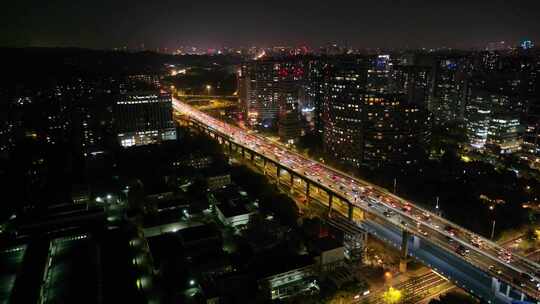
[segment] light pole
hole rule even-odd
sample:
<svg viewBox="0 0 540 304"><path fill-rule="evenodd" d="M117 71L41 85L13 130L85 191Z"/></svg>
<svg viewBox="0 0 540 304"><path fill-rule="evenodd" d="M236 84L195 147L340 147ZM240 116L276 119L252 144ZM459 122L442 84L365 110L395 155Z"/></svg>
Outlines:
<svg viewBox="0 0 540 304"><path fill-rule="evenodd" d="M210 91L212 87L211 85L206 85L207 95L210 95Z"/></svg>
<svg viewBox="0 0 540 304"><path fill-rule="evenodd" d="M393 185L393 193L396 194L398 193L396 193L397 189L397 178L394 178Z"/></svg>
<svg viewBox="0 0 540 304"><path fill-rule="evenodd" d="M491 232L490 239L493 240L495 231L496 222L495 218L493 214L494 209L495 209L493 205L492 204L489 208L490 211L492 211L492 227Z"/></svg>

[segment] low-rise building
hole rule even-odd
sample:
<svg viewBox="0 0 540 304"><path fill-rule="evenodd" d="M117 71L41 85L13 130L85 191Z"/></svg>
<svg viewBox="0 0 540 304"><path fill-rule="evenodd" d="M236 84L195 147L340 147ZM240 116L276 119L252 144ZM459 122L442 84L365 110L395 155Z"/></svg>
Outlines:
<svg viewBox="0 0 540 304"><path fill-rule="evenodd" d="M230 174L225 174L221 175L211 176L207 178L208 189L212 191L217 189L222 188L231 184L231 179Z"/></svg>
<svg viewBox="0 0 540 304"><path fill-rule="evenodd" d="M224 225L235 227L246 225L249 221L251 217L255 212L248 209L245 204L246 202L241 199L233 199L235 200L230 200L217 206L216 207L216 212L219 219Z"/></svg>
<svg viewBox="0 0 540 304"><path fill-rule="evenodd" d="M273 300L284 299L303 293L318 293L319 289L318 280L318 265L313 263L313 260L311 256L297 256L295 257L290 257L288 261L284 261L282 267L275 267L265 276L258 280L259 290L266 294L269 299Z"/></svg>

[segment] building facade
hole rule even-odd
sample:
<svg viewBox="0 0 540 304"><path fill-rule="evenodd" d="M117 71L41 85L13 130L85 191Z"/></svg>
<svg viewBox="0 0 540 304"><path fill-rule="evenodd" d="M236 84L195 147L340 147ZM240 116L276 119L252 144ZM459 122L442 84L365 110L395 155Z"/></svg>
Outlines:
<svg viewBox="0 0 540 304"><path fill-rule="evenodd" d="M118 133L118 139L121 146L127 147L157 143L163 141L176 139L176 131L172 117L172 100L170 94L157 90L150 91L130 92L120 94L114 105L113 109L116 128Z"/></svg>

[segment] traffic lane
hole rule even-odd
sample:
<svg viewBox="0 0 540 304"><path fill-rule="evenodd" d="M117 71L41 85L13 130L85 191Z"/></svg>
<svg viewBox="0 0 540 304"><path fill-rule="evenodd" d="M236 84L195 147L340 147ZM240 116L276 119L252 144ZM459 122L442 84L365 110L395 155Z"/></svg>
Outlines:
<svg viewBox="0 0 540 304"><path fill-rule="evenodd" d="M326 184L332 189L334 184L338 187L345 187L348 185L341 183L337 183L331 179L337 180L338 182L346 178L342 177L339 177L340 173L335 170L330 169L323 165L319 166L323 169L322 172L327 176ZM384 189L380 192L381 188L374 186L373 189L377 189L377 192L382 193L377 197L380 198L384 195L391 196L395 198L397 203L403 206L403 202L408 205L414 210L419 209L422 213L426 213L426 211L419 208L400 199L389 193ZM271 149L279 155L283 157L284 155L290 158L294 161L298 161L300 158L293 157L286 155L289 151L285 150L280 147L276 147L271 145L265 145L266 149ZM387 208L396 212L401 213L397 206L390 205L386 205ZM301 166L302 165L315 162L306 160L301 162ZM459 230L464 230L462 228L452 224L452 228ZM225 126L225 124L220 122L216 125L221 126ZM257 140L258 143L264 143L264 139L260 139L262 140ZM350 185L355 185L354 181L351 177L351 181ZM281 158L277 157L275 158L279 163ZM441 223L448 223L444 219ZM440 220L441 219L434 216L433 218ZM242 135L241 139L246 139ZM273 158L272 156L267 155L268 157ZM364 185L367 183L358 183ZM464 243L469 246L468 242ZM477 249L471 248L475 251ZM231 131L231 128L227 129ZM371 185L367 186L371 188ZM385 204L383 201L381 203ZM464 242L464 240L459 241ZM211 121L214 119L210 119Z"/></svg>
<svg viewBox="0 0 540 304"><path fill-rule="evenodd" d="M484 299L492 300L492 303L506 303L500 299L494 298L491 292L491 278L486 275L481 271L476 270L466 263L463 263L459 258L448 255L446 252L428 244L424 240L418 249L410 250L410 254L414 256L444 276L448 276L457 281L459 285L469 291L474 290L477 291L472 293ZM401 241L401 232L394 229L390 229L372 221L369 221L365 224L372 229L375 233L390 243L398 248ZM409 249L414 247L413 241L409 241Z"/></svg>

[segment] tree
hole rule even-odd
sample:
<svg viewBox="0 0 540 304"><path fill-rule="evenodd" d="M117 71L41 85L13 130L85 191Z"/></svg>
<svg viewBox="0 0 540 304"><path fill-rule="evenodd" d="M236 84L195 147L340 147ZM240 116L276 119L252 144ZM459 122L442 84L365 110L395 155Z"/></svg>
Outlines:
<svg viewBox="0 0 540 304"><path fill-rule="evenodd" d="M536 241L538 237L534 228L535 227L529 226L528 226L526 231L525 234L525 238L527 241L532 243Z"/></svg>
<svg viewBox="0 0 540 304"><path fill-rule="evenodd" d="M401 302L403 296L401 291L393 288L394 287L390 287L388 290L383 293L383 299L384 303L389 304L396 304Z"/></svg>

